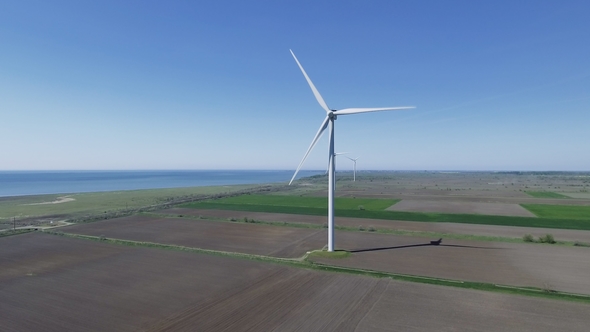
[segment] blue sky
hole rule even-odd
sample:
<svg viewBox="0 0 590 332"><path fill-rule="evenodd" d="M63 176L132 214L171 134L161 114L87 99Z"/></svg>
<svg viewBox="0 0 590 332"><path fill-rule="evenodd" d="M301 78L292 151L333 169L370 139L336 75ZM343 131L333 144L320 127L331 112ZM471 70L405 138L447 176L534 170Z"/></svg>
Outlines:
<svg viewBox="0 0 590 332"><path fill-rule="evenodd" d="M418 106L415 110L342 116L336 121L336 151L348 151L358 159L358 169L425 170L590 170L590 1L300 1L7 1L0 3L0 170L171 169L295 169L325 116L288 50L292 48L330 108L361 107ZM324 136L309 157L304 169L325 169L328 141ZM350 170L353 164L345 158L338 162L338 170Z"/></svg>

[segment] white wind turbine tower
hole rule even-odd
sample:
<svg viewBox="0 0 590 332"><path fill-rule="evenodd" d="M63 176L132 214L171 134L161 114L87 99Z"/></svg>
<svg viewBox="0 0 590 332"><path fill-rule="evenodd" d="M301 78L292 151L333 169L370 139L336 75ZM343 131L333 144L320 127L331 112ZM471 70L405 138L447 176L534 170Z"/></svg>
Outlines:
<svg viewBox="0 0 590 332"><path fill-rule="evenodd" d="M294 54L292 50L290 50L293 57L298 65L309 85L316 99L320 105L326 112L326 116L294 174L289 184L291 184L305 161L308 155L315 145L329 124L329 153L328 182L328 252L334 251L334 195L335 191L334 180L335 167L334 138L334 121L340 115L347 115L361 113L383 111L410 109L415 107L398 107L376 108L350 108L335 110L329 108L310 79Z"/></svg>
<svg viewBox="0 0 590 332"><path fill-rule="evenodd" d="M345 157L351 160L352 162L353 160L353 182L357 181L356 180L356 162L359 158L360 157L355 158L351 158L346 156Z"/></svg>

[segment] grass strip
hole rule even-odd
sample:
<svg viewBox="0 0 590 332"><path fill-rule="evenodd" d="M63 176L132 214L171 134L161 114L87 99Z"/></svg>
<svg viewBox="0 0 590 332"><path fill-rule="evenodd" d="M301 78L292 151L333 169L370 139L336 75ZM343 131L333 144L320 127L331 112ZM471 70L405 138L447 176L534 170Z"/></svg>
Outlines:
<svg viewBox="0 0 590 332"><path fill-rule="evenodd" d="M564 229L586 230L590 230L590 220L547 218L520 217L485 215L457 214L427 213L413 212L389 211L359 210L349 210L337 208L335 211L335 216L344 217L389 220L428 222L444 222L493 225ZM184 204L180 207L199 209L215 209L240 211L314 215L324 216L327 210L323 208L309 207L283 206L252 204L237 204L223 203L221 199L216 201L208 201Z"/></svg>
<svg viewBox="0 0 590 332"><path fill-rule="evenodd" d="M18 229L14 230L9 230L0 232L0 237L5 237L15 235L23 234L28 233L34 231L34 229Z"/></svg>
<svg viewBox="0 0 590 332"><path fill-rule="evenodd" d="M318 229L326 228L327 227L318 224L304 223L298 223L278 221L267 221L257 220L250 218L217 218L211 217L193 216L187 215L177 216L169 214L153 213L142 213L142 215L151 216L160 218L171 219L185 219L200 220L216 222L241 223L255 224L259 225L280 226L295 228Z"/></svg>
<svg viewBox="0 0 590 332"><path fill-rule="evenodd" d="M318 258L341 259L349 257L353 254L352 253L348 251L344 250L336 250L332 252L330 252L322 250L317 250L312 252L307 255L306 259L317 258Z"/></svg>
<svg viewBox="0 0 590 332"><path fill-rule="evenodd" d="M265 195L257 194L247 194L245 195L239 195L225 198L216 201L228 204L253 205L267 205L287 207L306 208L316 208L327 209L327 199L322 197L299 196L289 195L281 195L269 194ZM375 210L384 210L400 201L399 199L386 199L364 198L335 197L335 205L341 209L352 210L356 209Z"/></svg>
<svg viewBox="0 0 590 332"><path fill-rule="evenodd" d="M469 289L474 290L487 291L507 294L528 296L582 302L590 304L590 296L582 294L575 294L542 289L533 287L516 287L505 285L455 280L443 279L419 276L392 273L352 268L348 268L322 264L318 263L314 263L314 269L319 270L340 273L344 273L374 277L379 278L389 278L396 280L429 284L435 285Z"/></svg>
<svg viewBox="0 0 590 332"><path fill-rule="evenodd" d="M284 264L293 264L298 265L299 259L282 258L259 255L234 252L230 252L192 247L143 241L137 241L121 239L109 238L101 236L95 236L53 231L44 231L41 233L73 238L96 241L98 242L136 247L141 247L163 249L168 250L199 253L211 255L232 257L257 261L281 263Z"/></svg>
<svg viewBox="0 0 590 332"><path fill-rule="evenodd" d="M468 289L501 293L545 298L581 302L590 304L590 296L579 294L566 293L555 291L550 291L532 287L515 287L485 283L436 278L402 274L354 268L343 267L314 262L306 259L295 259L281 258L258 255L213 250L155 243L149 242L125 240L50 231L44 231L43 233L106 243L136 247L142 247L189 252L227 257L279 264L299 268L336 273L343 273L378 278L388 278L395 280Z"/></svg>
<svg viewBox="0 0 590 332"><path fill-rule="evenodd" d="M572 197L567 196L557 193L553 192L535 191L525 191L526 193L527 194L533 197L538 198L552 198L565 199L569 199Z"/></svg>
<svg viewBox="0 0 590 332"><path fill-rule="evenodd" d="M532 213L541 218L565 218L570 219L585 220L589 223L590 217L590 206L559 205L533 204L521 204L521 206L532 212Z"/></svg>

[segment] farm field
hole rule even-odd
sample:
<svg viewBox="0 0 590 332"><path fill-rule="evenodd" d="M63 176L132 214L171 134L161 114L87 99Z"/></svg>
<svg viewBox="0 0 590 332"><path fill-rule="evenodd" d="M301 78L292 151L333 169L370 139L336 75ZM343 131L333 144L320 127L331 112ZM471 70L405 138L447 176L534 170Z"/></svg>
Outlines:
<svg viewBox="0 0 590 332"><path fill-rule="evenodd" d="M318 176L297 180L295 185L242 188L196 188L202 193L156 191L94 193L85 198L75 195L0 198L0 231L17 212L22 225L67 220L75 224L46 231L0 236L0 331L102 330L106 331L165 330L322 330L386 331L391 330L454 330L585 331L590 323L588 298L564 293L590 294L590 226L590 199L585 197L589 177L572 174L421 172L359 172L354 183L347 173L337 175L336 226L336 248L344 250L335 254L310 252L326 246L326 178ZM563 243L551 244L524 243L521 237L531 233L535 238L550 234ZM441 245L430 243L442 237ZM533 198L529 192L543 193Z"/></svg>
<svg viewBox="0 0 590 332"><path fill-rule="evenodd" d="M320 249L324 246L326 237L326 230L281 227L242 223L237 223L178 218L160 218L143 215L136 215L131 217L119 218L86 224L82 224L61 228L64 232L121 239L177 245L198 248L279 257L294 258L303 256L307 251Z"/></svg>
<svg viewBox="0 0 590 332"><path fill-rule="evenodd" d="M527 173L518 174L485 172L361 172L359 176L360 181L351 182L346 175L340 176L341 180L336 193L337 197L378 198L440 201L449 202L473 202L519 204L590 205L590 196L587 191L590 187L590 181L587 176L580 176L573 174L549 174ZM326 197L326 189L322 187L302 194L306 196L315 196ZM526 192L540 193L535 198Z"/></svg>
<svg viewBox="0 0 590 332"><path fill-rule="evenodd" d="M166 204L179 200L249 190L259 186L253 185L236 185L230 186L195 187L181 188L157 189L85 193L40 195L28 196L0 197L0 225L12 224L12 217L16 219L17 227L33 225L46 225L51 222L87 216L111 214L123 211L132 211L137 209Z"/></svg>
<svg viewBox="0 0 590 332"><path fill-rule="evenodd" d="M539 192L533 191L527 191L526 193L531 196L533 197L540 198L571 198L565 195L553 192L547 192L543 191Z"/></svg>
<svg viewBox="0 0 590 332"><path fill-rule="evenodd" d="M414 222L391 220L341 217L337 215L335 221L337 227L343 226L357 229L361 226L365 228L373 227L377 230L396 230L412 232L426 232L447 234L456 234L521 239L526 233L537 237L543 236L549 233L555 236L556 240L562 241L590 243L590 231L561 229L554 229L530 227L467 224L463 223L448 223L442 222L436 223ZM307 224L324 225L327 220L326 216L321 216L273 213L245 211L204 209L182 208L172 208L170 209L156 211L157 214L177 216L178 215L218 219L225 219L234 218L238 220L245 218L269 222L303 223Z"/></svg>
<svg viewBox="0 0 590 332"><path fill-rule="evenodd" d="M242 195L240 196L230 197L223 199L223 204L242 205L266 205L284 207L307 208L318 208L323 210L327 209L327 200L322 198L297 196L285 195ZM398 200L384 199L358 198L349 198L341 197L334 200L339 209L348 210L356 210L361 206L365 209L378 211L383 210L398 202Z"/></svg>
<svg viewBox="0 0 590 332"><path fill-rule="evenodd" d="M148 248L138 248L35 233L3 238L0 242L0 251L7 254L0 257L0 297L0 330L54 331L75 330L112 331L159 330L191 331L195 330L334 331L391 331L413 329L425 330L548 331L560 330L585 331L590 321L588 304L486 292L308 270L233 258Z"/></svg>
<svg viewBox="0 0 590 332"><path fill-rule="evenodd" d="M443 201L437 200L423 200L403 199L398 203L386 209L392 211L419 212L436 212L454 214L476 214L504 216L536 217L535 215L518 204L500 203L474 202Z"/></svg>
<svg viewBox="0 0 590 332"><path fill-rule="evenodd" d="M590 295L590 257L588 248L512 243L483 242L467 240L447 239L439 246L431 246L432 237L413 237L361 232L340 232L336 234L338 248L354 253L348 259L333 261L337 265L388 272L459 280L538 288L549 287L554 290ZM325 245L327 234L325 229L306 229L290 227L176 218L160 218L141 215L61 228L64 232L121 239L180 245L190 247L289 258L301 257L308 251L321 249Z"/></svg>
<svg viewBox="0 0 590 332"><path fill-rule="evenodd" d="M590 199L590 193L588 192L579 192L577 193L565 193L566 196L576 199Z"/></svg>
<svg viewBox="0 0 590 332"><path fill-rule="evenodd" d="M532 172L438 172L434 171L424 172L411 172L405 171L393 172L387 171L381 172L368 171L364 172L357 172L357 182L352 182L351 174L345 172L336 176L340 183L337 187L337 193L343 196L370 197L366 195L384 196L407 195L431 195L440 196L500 198L533 199L527 192L551 192L567 196L577 193L587 193L590 188L590 177L586 171L578 174L572 172L554 173ZM317 183L319 179L311 178L305 182L312 183ZM325 192L325 188L319 188L315 193Z"/></svg>
<svg viewBox="0 0 590 332"><path fill-rule="evenodd" d="M557 214L558 217L546 218L473 214L457 214L425 212L413 212L385 210L384 206L393 200L381 199L365 199L361 200L367 205L356 205L350 202L355 202L357 199L350 199L342 206L338 205L338 201L335 202L335 212L337 216L359 218L393 220L431 222L446 222L493 225L552 228L590 230L590 219L577 218L573 219L567 219L568 213ZM326 208L315 207L325 202L326 198L318 197L314 198L308 197L294 197L289 201L288 196L278 195L246 195L242 196L208 200L180 205L180 207L203 209L209 209L296 214L303 215L326 215ZM564 206L561 211L569 211L570 207L575 211L588 208L584 206ZM288 201L291 205L276 205L277 202ZM299 201L305 202L306 206L297 206ZM317 201L314 206L310 203L313 199ZM420 205L414 205L416 209Z"/></svg>
<svg viewBox="0 0 590 332"><path fill-rule="evenodd" d="M418 200L452 202L472 202L510 204L539 204L562 205L581 205L586 206L590 205L590 200L585 198L556 199L552 198L512 197L503 193L498 193L492 196L479 195L470 195L471 193L454 194L416 192L406 193L391 193L375 196L357 192L355 197L371 198L380 199L390 198L398 200ZM311 197L326 197L326 192L322 193L314 193Z"/></svg>
<svg viewBox="0 0 590 332"><path fill-rule="evenodd" d="M524 207L531 211L536 215L540 217L547 218L577 219L590 221L590 206L573 206L551 205L523 204Z"/></svg>
<svg viewBox="0 0 590 332"><path fill-rule="evenodd" d="M384 234L341 232L336 233L336 247L353 253L349 258L336 260L323 258L312 258L315 261L350 267L389 272L458 280L482 282L514 286L546 288L566 292L586 294L590 295L590 257L588 248L510 243L482 242L450 239L444 240L441 245L430 245L431 238L407 237Z"/></svg>
<svg viewBox="0 0 590 332"><path fill-rule="evenodd" d="M519 204L581 205L590 206L590 179L586 174L564 173L549 174L537 173L453 172L359 172L358 181L352 182L351 173L344 172L338 174L338 189L335 194L345 199L355 199L380 198L393 202L401 200L424 200L457 204L469 202ZM74 221L91 218L101 219L114 217L148 207L169 204L187 199L192 200L214 195L224 195L238 191L255 193L257 186L253 185L181 188L88 193L5 197L0 198L0 225L7 225L16 217L17 227L30 226L48 226L53 221ZM325 177L317 176L296 181L294 186L270 186L275 196L287 196L285 202L294 198L319 197L326 198ZM549 192L573 198L534 198L525 192ZM296 203L302 207L325 209L325 199L311 205ZM359 202L350 201L348 207L339 200L336 207L345 208L358 208ZM424 216L412 216L416 219L429 220ZM375 209L368 204L365 209L370 210ZM398 215L398 219L408 216Z"/></svg>

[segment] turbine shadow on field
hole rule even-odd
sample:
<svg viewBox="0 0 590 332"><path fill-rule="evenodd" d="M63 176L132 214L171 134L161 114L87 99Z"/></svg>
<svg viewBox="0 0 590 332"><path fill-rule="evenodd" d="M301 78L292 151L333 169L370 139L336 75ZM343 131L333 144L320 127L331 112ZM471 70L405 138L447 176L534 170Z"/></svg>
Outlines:
<svg viewBox="0 0 590 332"><path fill-rule="evenodd" d="M377 251L390 250L410 248L417 247L436 246L441 247L455 247L459 248L480 249L504 249L502 248L486 247L474 246L462 245L444 244L426 243L421 244L417 244L397 246L386 247L370 248L362 249L348 250L352 253L357 253Z"/></svg>

